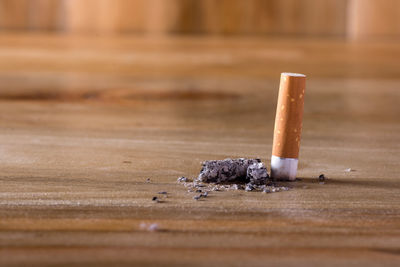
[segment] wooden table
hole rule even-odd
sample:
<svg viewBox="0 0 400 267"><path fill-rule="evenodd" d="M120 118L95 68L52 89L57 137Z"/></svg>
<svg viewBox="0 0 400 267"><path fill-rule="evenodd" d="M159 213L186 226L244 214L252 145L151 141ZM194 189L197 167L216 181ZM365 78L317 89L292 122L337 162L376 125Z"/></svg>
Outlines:
<svg viewBox="0 0 400 267"><path fill-rule="evenodd" d="M396 43L347 43L342 40L238 38L136 38L1 34L0 40L0 264L14 266L74 265L97 266L113 264L124 265L224 266L360 265L364 266L397 265L400 261L400 45ZM301 72L308 75L302 144L298 176L303 179L288 184L292 190L272 194L238 191L212 192L205 200L195 201L185 187L175 182L178 176L197 177L202 160L232 157L260 157L269 165L279 73L284 71ZM151 198L160 191L168 191L164 203L154 203ZM146 231L141 224L158 224L158 231ZM321 185L316 178L322 173L329 179Z"/></svg>

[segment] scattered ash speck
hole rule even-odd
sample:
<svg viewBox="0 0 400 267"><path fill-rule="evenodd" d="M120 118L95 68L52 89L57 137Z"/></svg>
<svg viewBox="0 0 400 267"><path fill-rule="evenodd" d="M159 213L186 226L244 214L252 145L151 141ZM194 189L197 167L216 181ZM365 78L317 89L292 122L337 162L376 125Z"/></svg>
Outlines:
<svg viewBox="0 0 400 267"><path fill-rule="evenodd" d="M253 191L255 189L253 185L249 183L250 184L246 184L245 191Z"/></svg>
<svg viewBox="0 0 400 267"><path fill-rule="evenodd" d="M177 181L178 182L182 183L185 182L190 182L189 179L183 176L182 176L178 178Z"/></svg>
<svg viewBox="0 0 400 267"><path fill-rule="evenodd" d="M149 179L148 177L146 180L146 183L150 183L151 181L150 177Z"/></svg>
<svg viewBox="0 0 400 267"><path fill-rule="evenodd" d="M346 170L345 168L345 172L351 172L355 171L355 170L351 168L347 168Z"/></svg>
<svg viewBox="0 0 400 267"><path fill-rule="evenodd" d="M201 195L197 195L192 198L195 200L199 200L201 197Z"/></svg>
<svg viewBox="0 0 400 267"><path fill-rule="evenodd" d="M152 232L159 230L159 225L156 223L141 223L140 226L141 229L144 230Z"/></svg>
<svg viewBox="0 0 400 267"><path fill-rule="evenodd" d="M158 193L158 194L162 194L166 195L168 193L165 191L161 191L159 192Z"/></svg>
<svg viewBox="0 0 400 267"><path fill-rule="evenodd" d="M244 190L244 186L240 184L233 184L231 187L232 190Z"/></svg>
<svg viewBox="0 0 400 267"><path fill-rule="evenodd" d="M324 174L320 174L322 175L319 175L318 179L320 184L324 184L326 179L326 178Z"/></svg>

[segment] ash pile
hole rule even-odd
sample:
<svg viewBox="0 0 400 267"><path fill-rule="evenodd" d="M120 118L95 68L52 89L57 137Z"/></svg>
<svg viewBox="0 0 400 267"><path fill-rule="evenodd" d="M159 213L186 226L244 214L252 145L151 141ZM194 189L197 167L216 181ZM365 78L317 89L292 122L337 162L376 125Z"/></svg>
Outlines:
<svg viewBox="0 0 400 267"><path fill-rule="evenodd" d="M187 187L189 192L202 193L199 195L193 198L197 200L201 198L207 197L210 191L242 190L249 191L255 191L267 193L270 193L289 190L289 187L281 186L277 186L273 180L269 176L266 166L259 158L253 159L240 158L238 159L228 159L222 160L213 160L202 162L202 168L198 177L192 180L184 177L179 177L178 182L183 183L184 186Z"/></svg>

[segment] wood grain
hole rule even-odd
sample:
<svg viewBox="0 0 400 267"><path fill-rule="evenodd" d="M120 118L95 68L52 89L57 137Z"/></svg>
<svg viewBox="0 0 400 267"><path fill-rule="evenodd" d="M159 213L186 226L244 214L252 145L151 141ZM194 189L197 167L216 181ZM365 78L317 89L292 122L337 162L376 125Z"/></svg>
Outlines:
<svg viewBox="0 0 400 267"><path fill-rule="evenodd" d="M0 265L5 266L25 266L78 265L87 266L124 265L262 266L325 265L396 266L400 259L400 182L398 172L400 132L399 114L400 68L394 68L400 59L400 47L392 42L358 44L341 41L250 38L172 38L72 37L45 35L1 34L0 42ZM178 176L197 176L202 160L232 157L260 157L268 163L271 149L279 76L282 71L304 72L308 77L299 171L300 181L287 184L293 188L286 192L267 194L240 191L212 192L206 200L194 201L193 195L175 181ZM168 196L162 204L150 201L160 191L168 191ZM151 233L141 227L141 223L158 223L159 230ZM316 179L323 172L328 178L324 185Z"/></svg>
<svg viewBox="0 0 400 267"><path fill-rule="evenodd" d="M364 40L384 38L385 39L393 39L400 40L400 2L395 0L384 0L380 1L372 0L352 0L349 4L349 14L348 33L350 38L356 40Z"/></svg>
<svg viewBox="0 0 400 267"><path fill-rule="evenodd" d="M246 0L145 0L4 0L0 0L0 28L4 30L48 30L65 32L89 34L141 33L158 34L242 34L246 35L251 34L336 36L344 36L346 32L346 13L348 0Z"/></svg>
<svg viewBox="0 0 400 267"><path fill-rule="evenodd" d="M148 34L153 35L176 34L238 35L258 35L346 37L352 40L368 40L380 38L393 39L399 39L400 30L399 25L400 9L398 0L260 0L111 0L0 0L0 29L4 31L50 31L66 33L92 34Z"/></svg>
<svg viewBox="0 0 400 267"><path fill-rule="evenodd" d="M28 14L28 10L29 0L4 0L0 2L0 26L2 29L15 30L26 30L29 24Z"/></svg>

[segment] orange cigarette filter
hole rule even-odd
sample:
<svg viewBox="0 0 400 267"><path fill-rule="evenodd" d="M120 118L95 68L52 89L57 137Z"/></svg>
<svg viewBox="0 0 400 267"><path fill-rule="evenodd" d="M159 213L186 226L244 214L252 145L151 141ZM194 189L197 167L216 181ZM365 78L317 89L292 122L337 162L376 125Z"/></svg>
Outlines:
<svg viewBox="0 0 400 267"><path fill-rule="evenodd" d="M304 100L306 76L304 74L292 73L282 73L280 83L278 100L276 113L273 144L271 163L271 175L274 179L283 180L295 180L297 171L303 117Z"/></svg>

